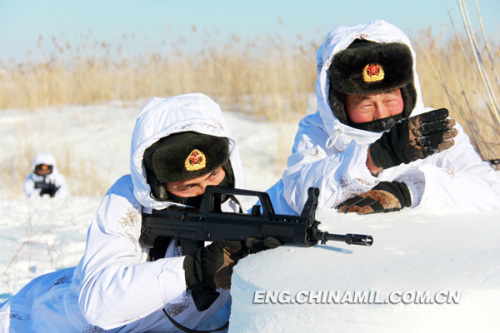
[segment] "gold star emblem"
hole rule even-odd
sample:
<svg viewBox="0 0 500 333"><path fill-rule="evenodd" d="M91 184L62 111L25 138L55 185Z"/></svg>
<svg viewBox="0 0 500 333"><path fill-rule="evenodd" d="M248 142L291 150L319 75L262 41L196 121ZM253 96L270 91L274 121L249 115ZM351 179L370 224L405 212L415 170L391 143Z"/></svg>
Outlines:
<svg viewBox="0 0 500 333"><path fill-rule="evenodd" d="M198 149L194 149L188 156L185 161L185 167L187 171L194 171L202 169L206 167L206 158L204 154L199 150Z"/></svg>
<svg viewBox="0 0 500 333"><path fill-rule="evenodd" d="M385 74L383 69L381 65L372 63L366 65L363 70L363 80L366 82L375 82L383 80Z"/></svg>

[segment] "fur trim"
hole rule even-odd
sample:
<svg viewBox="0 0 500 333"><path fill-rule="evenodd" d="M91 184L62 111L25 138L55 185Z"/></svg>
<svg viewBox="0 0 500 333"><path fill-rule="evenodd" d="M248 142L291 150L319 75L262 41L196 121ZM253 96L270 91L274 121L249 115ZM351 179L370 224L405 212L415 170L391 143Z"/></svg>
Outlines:
<svg viewBox="0 0 500 333"><path fill-rule="evenodd" d="M413 75L412 68L413 62L410 50L405 44L399 43L389 43L385 44L375 43L366 43L370 46L365 46L354 48L348 48L336 54L329 70L330 74L330 81L333 88L338 91L345 94L365 94L394 89L403 87L413 80ZM367 82L363 77L364 67L370 64L375 64L381 67L384 73L384 77L375 82Z"/></svg>

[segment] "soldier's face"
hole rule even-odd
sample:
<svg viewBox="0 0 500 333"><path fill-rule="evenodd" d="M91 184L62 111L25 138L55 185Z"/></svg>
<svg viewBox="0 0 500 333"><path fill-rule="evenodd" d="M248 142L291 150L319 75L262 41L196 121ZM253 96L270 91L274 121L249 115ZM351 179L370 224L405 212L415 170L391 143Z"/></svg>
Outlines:
<svg viewBox="0 0 500 333"><path fill-rule="evenodd" d="M177 196L182 197L193 197L201 195L205 192L205 188L210 185L217 186L224 180L225 176L225 172L223 168L219 166L219 168L209 173L202 175L198 177L182 181L168 182L166 186L167 191Z"/></svg>
<svg viewBox="0 0 500 333"><path fill-rule="evenodd" d="M52 173L52 166L51 166L44 164L40 164L35 167L35 174L42 176L44 176Z"/></svg>
<svg viewBox="0 0 500 333"><path fill-rule="evenodd" d="M369 122L397 115L402 113L404 108L404 102L399 88L385 92L362 95L347 95L345 104L346 112L350 120L355 123L362 123Z"/></svg>

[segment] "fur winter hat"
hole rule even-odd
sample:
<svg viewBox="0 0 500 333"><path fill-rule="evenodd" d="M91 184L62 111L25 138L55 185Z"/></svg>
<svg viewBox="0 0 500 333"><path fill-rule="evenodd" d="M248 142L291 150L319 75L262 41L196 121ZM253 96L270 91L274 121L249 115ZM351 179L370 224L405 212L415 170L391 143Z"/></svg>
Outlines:
<svg viewBox="0 0 500 333"><path fill-rule="evenodd" d="M331 107L335 116L343 123L347 125L352 125L345 112L345 100L346 94L370 94L400 88L404 102L403 118L408 118L416 103L416 91L413 81L413 59L409 47L402 43L378 43L370 41L357 39L346 49L341 51L336 54L328 71L330 82L330 90L329 97Z"/></svg>
<svg viewBox="0 0 500 333"><path fill-rule="evenodd" d="M169 182L180 181L197 177L210 172L227 163L229 159L229 142L227 138L223 137L219 137L193 132L182 132L173 134L161 139L146 150L143 158L147 176L147 180L152 189L152 194L159 199L167 199L165 184Z"/></svg>

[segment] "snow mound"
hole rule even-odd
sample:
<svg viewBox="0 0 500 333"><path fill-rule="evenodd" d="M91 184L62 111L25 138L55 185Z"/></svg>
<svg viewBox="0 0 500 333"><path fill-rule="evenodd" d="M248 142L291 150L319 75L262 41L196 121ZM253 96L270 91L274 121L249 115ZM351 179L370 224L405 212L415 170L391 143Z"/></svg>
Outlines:
<svg viewBox="0 0 500 333"><path fill-rule="evenodd" d="M344 332L348 329L360 332L497 332L500 319L498 312L500 305L500 245L496 238L500 231L499 212L478 214L442 211L405 210L401 212L363 216L348 214L340 214L333 210L325 210L317 213L317 219L322 222L320 229L339 234L351 233L370 234L374 239L373 247L365 247L333 242L308 248L291 245L253 255L241 261L234 269L231 291L233 301L229 332Z"/></svg>

